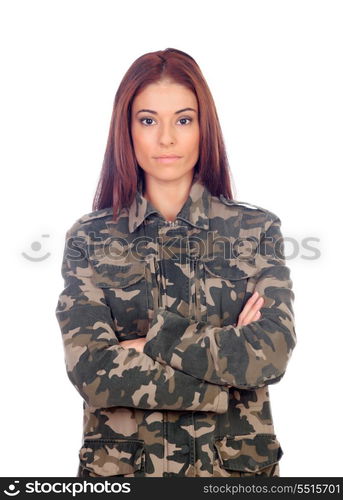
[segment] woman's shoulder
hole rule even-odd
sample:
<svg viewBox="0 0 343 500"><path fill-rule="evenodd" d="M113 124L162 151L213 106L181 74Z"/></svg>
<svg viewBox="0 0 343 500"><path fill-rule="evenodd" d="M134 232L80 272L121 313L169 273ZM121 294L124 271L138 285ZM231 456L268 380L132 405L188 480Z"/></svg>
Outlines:
<svg viewBox="0 0 343 500"><path fill-rule="evenodd" d="M107 207L109 208L105 208L87 213L78 218L77 221L82 224L82 223L86 223L95 219L98 219L103 218L108 216L112 216L113 212L113 208L111 207Z"/></svg>
<svg viewBox="0 0 343 500"><path fill-rule="evenodd" d="M113 208L111 207L101 209L89 212L82 215L73 221L71 225L67 231L67 234L77 234L80 230L82 231L91 229L103 224L107 221L113 217Z"/></svg>
<svg viewBox="0 0 343 500"><path fill-rule="evenodd" d="M264 207L245 201L234 199L230 199L221 194L217 199L218 203L222 204L235 208L235 207L239 208L244 212L248 212L248 216L252 214L251 211L255 211L252 213L262 213L269 218L274 219L278 218L278 215L272 211Z"/></svg>

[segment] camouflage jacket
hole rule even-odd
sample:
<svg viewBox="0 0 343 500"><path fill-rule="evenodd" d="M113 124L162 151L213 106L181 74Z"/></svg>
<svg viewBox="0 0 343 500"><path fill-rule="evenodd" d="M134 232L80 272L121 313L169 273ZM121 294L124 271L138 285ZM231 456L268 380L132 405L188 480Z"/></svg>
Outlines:
<svg viewBox="0 0 343 500"><path fill-rule="evenodd" d="M58 298L56 315L62 334L67 375L83 399L83 434L79 455L78 477L122 476L135 477L279 475L279 461L283 452L274 430L268 387L282 378L296 342L294 323L292 282L285 261L280 219L270 211L251 204L214 196L199 181L194 181L187 200L173 222L168 222L142 194L140 187L130 208L124 208L114 222L111 208L94 211L79 218L67 232L62 265L64 288ZM265 298L260 319L244 326L236 326L240 311L255 289ZM121 346L119 341L147 337L143 352Z"/></svg>

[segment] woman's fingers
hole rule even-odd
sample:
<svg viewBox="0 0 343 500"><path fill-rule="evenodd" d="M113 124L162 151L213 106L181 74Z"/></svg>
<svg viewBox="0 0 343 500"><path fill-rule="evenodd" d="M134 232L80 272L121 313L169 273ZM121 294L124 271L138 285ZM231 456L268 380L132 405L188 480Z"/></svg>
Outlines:
<svg viewBox="0 0 343 500"><path fill-rule="evenodd" d="M248 324L253 321L255 320L255 316L259 313L259 308L262 307L264 300L261 296L254 304L249 311L245 316L243 320L244 324Z"/></svg>
<svg viewBox="0 0 343 500"><path fill-rule="evenodd" d="M256 303L259 298L259 296L258 292L254 292L252 296L248 299L243 308L239 316L241 320L244 320L247 315L248 315L252 308Z"/></svg>
<svg viewBox="0 0 343 500"><path fill-rule="evenodd" d="M261 314L259 310L262 306L264 301L263 297L259 297L258 292L255 292L248 300L245 305L239 316L237 326L245 325L260 318Z"/></svg>
<svg viewBox="0 0 343 500"><path fill-rule="evenodd" d="M126 341L120 341L119 343L122 347L127 348L133 348L140 352L143 352L143 349L146 342L146 338L144 336L144 338L128 340Z"/></svg>
<svg viewBox="0 0 343 500"><path fill-rule="evenodd" d="M253 319L251 320L254 321L255 321L261 317L261 313L262 312L258 311L257 312Z"/></svg>

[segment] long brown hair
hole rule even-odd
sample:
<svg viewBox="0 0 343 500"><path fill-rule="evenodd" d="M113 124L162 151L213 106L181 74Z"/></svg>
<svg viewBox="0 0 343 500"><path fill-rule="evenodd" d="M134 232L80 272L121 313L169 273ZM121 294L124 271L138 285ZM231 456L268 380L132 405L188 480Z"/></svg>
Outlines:
<svg viewBox="0 0 343 500"><path fill-rule="evenodd" d="M113 220L117 217L123 207L129 207L133 201L139 182L144 186L144 172L137 162L135 156L131 134L131 111L132 103L136 95L148 85L160 81L162 77L183 85L192 91L198 99L200 136L199 155L198 160L195 166L195 175L200 182L205 185L212 195L218 196L222 194L230 199L233 198L231 189L230 170L222 133L214 101L208 86L197 63L191 56L184 52L173 48L168 48L164 50L147 53L135 60L125 74L115 95L114 103L106 149L102 168L92 207L94 211L113 206Z"/></svg>

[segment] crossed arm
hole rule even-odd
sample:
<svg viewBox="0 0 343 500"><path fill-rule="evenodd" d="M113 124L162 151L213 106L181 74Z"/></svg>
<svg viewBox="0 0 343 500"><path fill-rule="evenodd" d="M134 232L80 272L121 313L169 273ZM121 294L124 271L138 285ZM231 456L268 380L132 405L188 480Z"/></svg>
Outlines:
<svg viewBox="0 0 343 500"><path fill-rule="evenodd" d="M228 387L233 386L250 389L277 382L283 375L296 342L292 302L294 297L290 275L283 258L275 258L268 243L259 257L260 267L258 274L254 277L255 289L266 301L259 318L255 299L251 299L249 307L245 307L236 326L216 327L204 322L192 322L188 319L164 309L159 309L145 339L119 342L115 334L111 311L106 302L102 289L94 285L92 266L86 258L81 262L73 260L68 254L67 244L64 252L62 270L65 285L59 297L56 313L62 335L68 377L88 405L102 408L114 406L123 406L150 409L211 411L224 414L228 407ZM265 236L281 236L279 219L274 219ZM77 236L79 227L75 225L66 234L67 241Z"/></svg>
<svg viewBox="0 0 343 500"><path fill-rule="evenodd" d="M261 316L260 309L264 301L264 298L259 296L259 293L256 291L247 301L242 310L239 316L238 322L238 326L245 325L260 318ZM133 348L139 352L144 352L144 347L147 341L146 337L142 338L130 340L120 341L119 342L120 345L125 348Z"/></svg>

